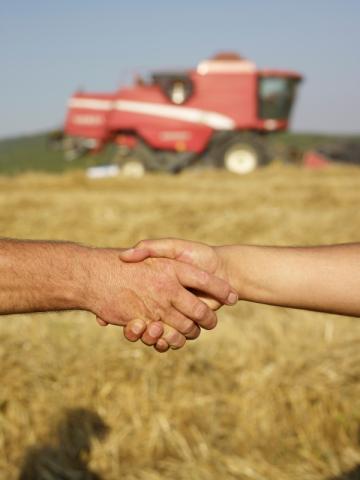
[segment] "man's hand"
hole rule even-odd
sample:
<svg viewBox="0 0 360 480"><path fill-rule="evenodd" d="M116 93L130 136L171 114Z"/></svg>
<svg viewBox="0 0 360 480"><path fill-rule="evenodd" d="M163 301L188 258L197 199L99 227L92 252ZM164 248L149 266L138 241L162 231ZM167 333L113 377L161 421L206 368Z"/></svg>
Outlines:
<svg viewBox="0 0 360 480"><path fill-rule="evenodd" d="M167 258L179 261L199 268L228 282L227 266L220 253L220 248L212 247L202 243L173 239L161 239L159 240L145 240L140 242L132 249L123 251L120 256L121 259L128 262L139 262L149 257L163 258ZM225 303L206 295L200 295L199 298L203 300L209 307L215 310L221 307ZM133 341L141 337L132 331L133 322L130 322L124 334ZM165 343L160 339L156 344L159 350L166 348ZM233 290L231 300L227 304L234 304L237 300L237 295Z"/></svg>
<svg viewBox="0 0 360 480"><path fill-rule="evenodd" d="M216 316L209 307L200 301L189 289L202 291L223 303L232 302L229 296L231 289L227 283L200 269L173 260L155 259L150 258L140 263L133 264L122 262L119 257L121 250L92 248L67 242L29 241L6 239L0 239L0 314L30 313L39 312L71 310L85 310L93 312L102 326L111 323L124 326L127 339L136 340L126 326L131 319L139 319L133 323L135 335L142 334L143 342L153 345L163 333L163 344L158 345L158 350L165 350L169 345L175 348L182 346L187 338L196 338L200 332L199 325L205 328L213 328L216 324Z"/></svg>
<svg viewBox="0 0 360 480"><path fill-rule="evenodd" d="M234 294L227 282L193 266L172 260L149 258L141 262L133 264L120 261L121 253L115 250L105 250L97 250L92 267L91 301L88 309L94 312L101 324L114 324L126 326L131 320L138 319L133 322L134 330L125 328L125 334L128 339L134 341L142 335L143 341L150 345L156 343L161 333L163 342L159 341L158 350L165 351L169 345L173 348L180 348L188 338L192 339L197 337L200 333L198 325L203 328L210 329L214 328L217 322L216 314L195 295L186 289L203 292L223 303L232 304L234 300ZM151 324L144 333L145 325L140 319L146 319L146 324ZM164 324L159 323L160 319Z"/></svg>

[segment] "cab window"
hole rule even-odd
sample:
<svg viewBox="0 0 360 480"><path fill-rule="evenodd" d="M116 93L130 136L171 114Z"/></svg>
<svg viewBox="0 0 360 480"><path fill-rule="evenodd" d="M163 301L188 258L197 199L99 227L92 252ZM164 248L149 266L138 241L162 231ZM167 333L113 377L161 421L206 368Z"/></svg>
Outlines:
<svg viewBox="0 0 360 480"><path fill-rule="evenodd" d="M265 119L282 119L286 120L289 117L294 100L296 91L296 87L299 81L298 79L283 77L267 77L259 77L259 93L258 91L259 114L260 118Z"/></svg>

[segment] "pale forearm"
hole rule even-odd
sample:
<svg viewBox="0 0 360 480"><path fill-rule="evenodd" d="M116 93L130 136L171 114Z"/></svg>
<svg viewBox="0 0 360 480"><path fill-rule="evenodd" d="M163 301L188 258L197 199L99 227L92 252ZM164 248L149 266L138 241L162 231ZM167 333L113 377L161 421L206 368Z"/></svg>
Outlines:
<svg viewBox="0 0 360 480"><path fill-rule="evenodd" d="M86 309L87 290L89 283L89 255L90 249L71 243L54 242L5 240L0 240L0 314L35 312L54 310Z"/></svg>
<svg viewBox="0 0 360 480"><path fill-rule="evenodd" d="M226 264L230 282L238 291L240 299L261 303L360 316L360 244L350 244L325 247L296 248L242 246L233 246L219 247L218 251Z"/></svg>

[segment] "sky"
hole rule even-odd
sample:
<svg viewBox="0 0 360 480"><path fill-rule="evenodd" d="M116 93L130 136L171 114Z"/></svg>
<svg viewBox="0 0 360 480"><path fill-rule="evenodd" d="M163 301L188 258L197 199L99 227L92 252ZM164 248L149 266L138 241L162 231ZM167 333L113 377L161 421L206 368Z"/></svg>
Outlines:
<svg viewBox="0 0 360 480"><path fill-rule="evenodd" d="M229 50L238 52L254 61L261 68L271 67L297 70L305 76L292 119L292 130L311 132L360 133L360 0L231 0L213 1L195 0L167 1L63 0L59 1L31 0L0 0L0 137L43 131L61 126L64 119L66 99L79 87L102 92L115 90L120 85L129 82L133 73L142 69L188 68L219 51Z"/></svg>

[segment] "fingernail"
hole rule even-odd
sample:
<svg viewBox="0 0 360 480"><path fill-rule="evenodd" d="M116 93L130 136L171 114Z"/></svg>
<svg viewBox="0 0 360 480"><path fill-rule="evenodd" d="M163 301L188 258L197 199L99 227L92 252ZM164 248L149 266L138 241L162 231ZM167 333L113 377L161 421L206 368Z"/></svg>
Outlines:
<svg viewBox="0 0 360 480"><path fill-rule="evenodd" d="M143 322L139 321L135 322L134 322L131 327L132 332L137 335L141 333L143 333L142 332L144 328Z"/></svg>
<svg viewBox="0 0 360 480"><path fill-rule="evenodd" d="M149 335L155 338L160 336L163 332L162 326L160 324L156 323L152 323L149 327L148 331Z"/></svg>
<svg viewBox="0 0 360 480"><path fill-rule="evenodd" d="M228 297L227 300L228 303L232 305L236 304L238 300L238 295L232 292L231 292Z"/></svg>

